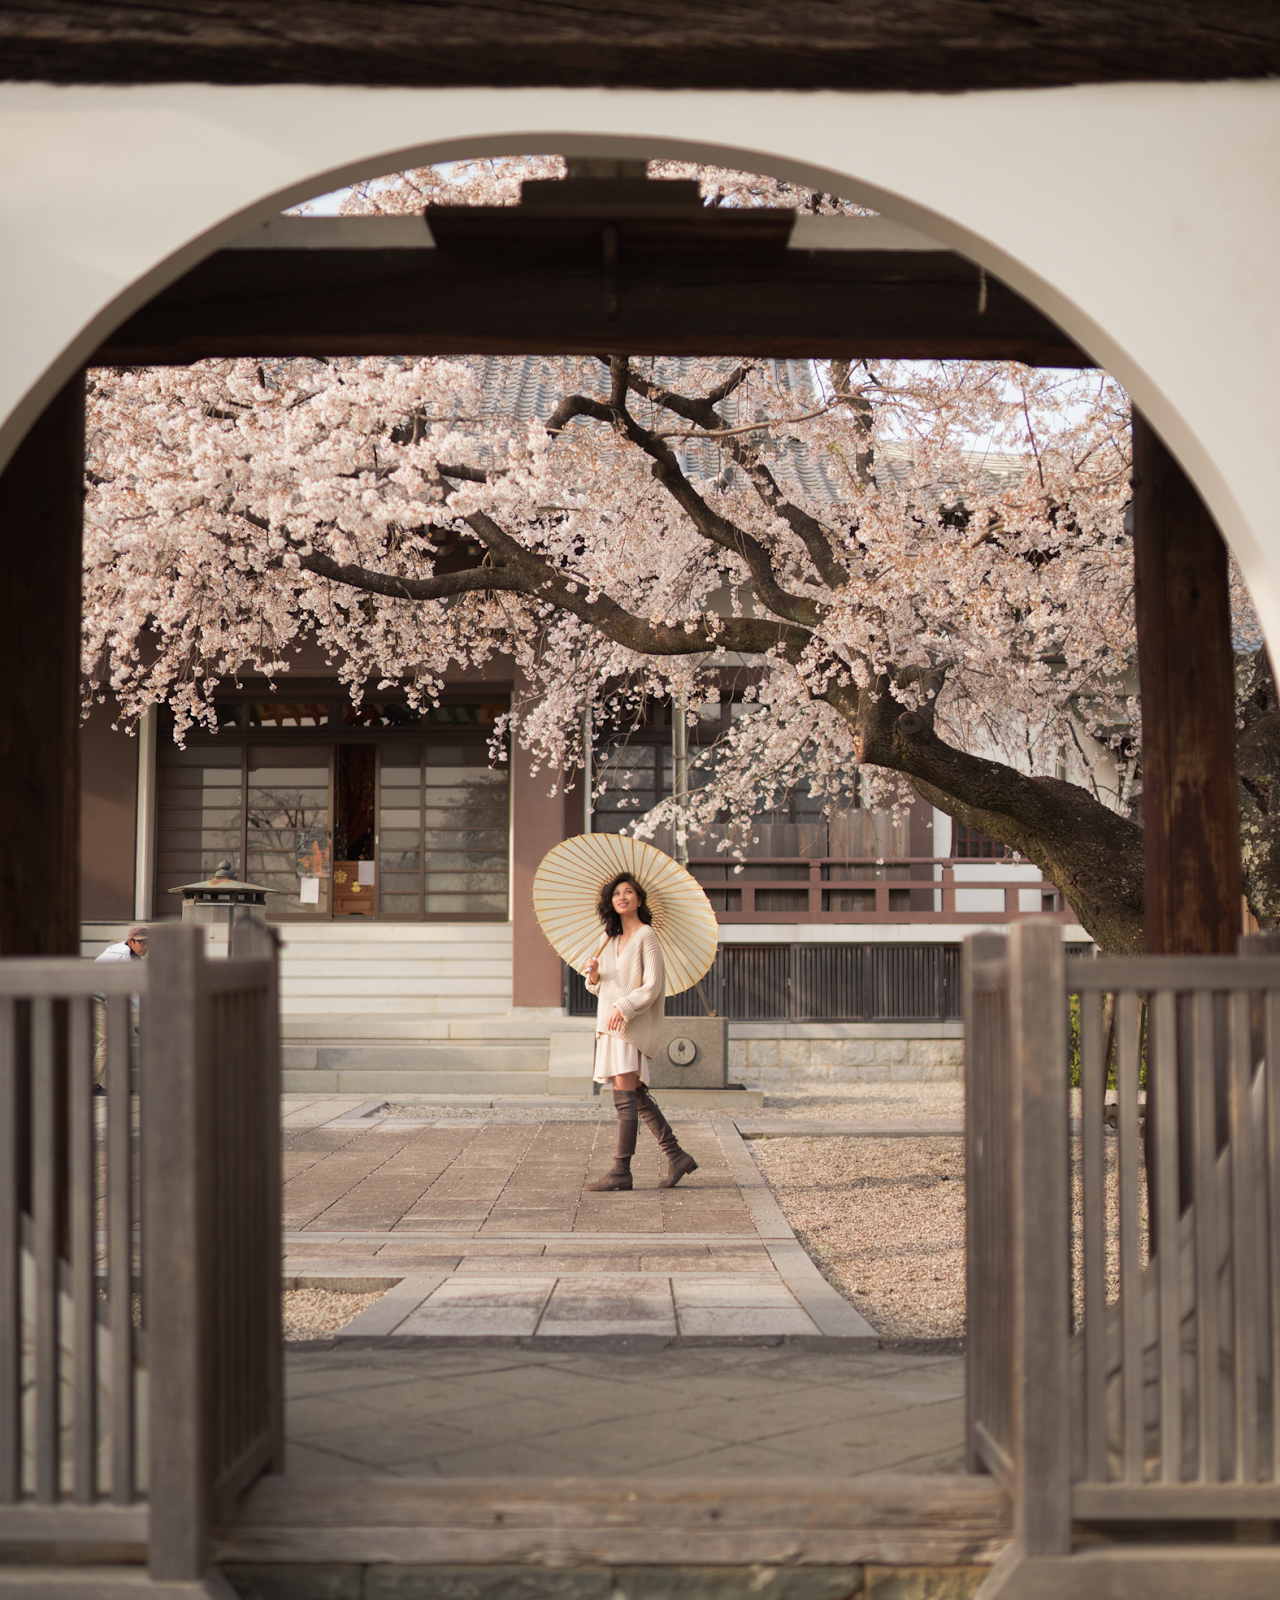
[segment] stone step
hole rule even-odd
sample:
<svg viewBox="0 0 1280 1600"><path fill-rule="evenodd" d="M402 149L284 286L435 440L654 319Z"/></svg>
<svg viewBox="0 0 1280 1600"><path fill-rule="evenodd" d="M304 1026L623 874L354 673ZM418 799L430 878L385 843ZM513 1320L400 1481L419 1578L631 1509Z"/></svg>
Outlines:
<svg viewBox="0 0 1280 1600"><path fill-rule="evenodd" d="M505 1017L510 1012L510 991L498 996L432 995L381 997L338 993L297 995L289 993L282 984L281 1014L288 1017L307 1017L363 1015L372 1022L387 1011L387 998L393 998L396 1015L424 1018L483 1015Z"/></svg>
<svg viewBox="0 0 1280 1600"><path fill-rule="evenodd" d="M474 1067L459 1070L405 1069L348 1065L342 1068L300 1069L289 1066L287 1062L282 1074L282 1089L285 1094L422 1095L444 1097L460 1095L505 1096L509 1095L540 1096L548 1092L548 1075L546 1069L532 1071L479 1069ZM581 1093L588 1078L575 1084L572 1092Z"/></svg>
<svg viewBox="0 0 1280 1600"><path fill-rule="evenodd" d="M447 944L463 941L511 949L512 933L510 923L452 923L374 922L361 919L337 922L291 922L278 924L283 939L293 947L334 945L355 949L386 943L402 942L416 945Z"/></svg>
<svg viewBox="0 0 1280 1600"><path fill-rule="evenodd" d="M282 1032L286 1042L344 1043L402 1040L408 1042L434 1042L448 1040L487 1041L500 1042L539 1041L545 1046L552 1033L593 1033L594 1018L566 1018L558 1012L541 1016L478 1015L432 1016L352 1012L320 1015L293 1013L282 1018Z"/></svg>
<svg viewBox="0 0 1280 1600"><path fill-rule="evenodd" d="M354 1071L393 1069L407 1071L462 1071L489 1074L496 1072L536 1072L545 1075L548 1064L548 1047L546 1041L517 1044L478 1041L471 1044L445 1041L431 1044L354 1044L344 1045L284 1044L282 1054L286 1069Z"/></svg>

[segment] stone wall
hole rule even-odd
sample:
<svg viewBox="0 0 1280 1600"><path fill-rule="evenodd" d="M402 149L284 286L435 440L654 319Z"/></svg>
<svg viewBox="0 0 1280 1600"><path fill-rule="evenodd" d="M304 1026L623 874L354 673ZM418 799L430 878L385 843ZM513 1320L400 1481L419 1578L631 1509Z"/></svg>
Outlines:
<svg viewBox="0 0 1280 1600"><path fill-rule="evenodd" d="M739 1023L729 1022L729 1081L776 1092L828 1084L956 1080L963 1076L963 1024L958 1022L920 1024L786 1023L781 1022Z"/></svg>

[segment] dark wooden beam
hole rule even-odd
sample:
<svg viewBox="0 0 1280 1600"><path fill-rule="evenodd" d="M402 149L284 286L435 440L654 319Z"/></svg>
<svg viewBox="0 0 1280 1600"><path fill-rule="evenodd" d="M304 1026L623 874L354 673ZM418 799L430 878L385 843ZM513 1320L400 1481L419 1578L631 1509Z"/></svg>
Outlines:
<svg viewBox="0 0 1280 1600"><path fill-rule="evenodd" d="M1223 540L1199 493L1149 424L1135 411L1133 426L1133 505L1136 614L1141 696L1147 947L1150 953L1234 953L1241 930L1241 880L1235 741L1234 663L1231 640L1227 558Z"/></svg>
<svg viewBox="0 0 1280 1600"><path fill-rule="evenodd" d="M0 832L0 953L4 955L66 955L80 952L79 743L81 574L85 419L84 376L78 372L40 415L0 478L0 770L3 774L3 828Z"/></svg>
<svg viewBox="0 0 1280 1600"><path fill-rule="evenodd" d="M1033 365L1087 367L1093 363L1057 326L1019 296L956 253L926 250L783 250L767 255L661 253L620 258L615 275L581 256L552 262L506 248L482 256L439 249L245 249L217 251L121 326L93 357L92 365L179 364L210 357L472 354L598 353L914 358L1014 359Z"/></svg>
<svg viewBox="0 0 1280 1600"><path fill-rule="evenodd" d="M331 0L267 7L258 0L137 0L28 0L0 5L0 47L6 79L72 83L360 84L410 86L590 86L691 88L964 90L1109 82L1260 78L1280 73L1280 15L1272 0L1006 0L998 6L979 0L748 0L649 0L644 6L619 6L605 0Z"/></svg>

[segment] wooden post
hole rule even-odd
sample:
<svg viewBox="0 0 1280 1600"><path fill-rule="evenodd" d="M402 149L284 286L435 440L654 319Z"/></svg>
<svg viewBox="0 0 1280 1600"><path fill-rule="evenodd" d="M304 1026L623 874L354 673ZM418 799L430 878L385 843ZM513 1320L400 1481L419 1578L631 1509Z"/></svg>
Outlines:
<svg viewBox="0 0 1280 1600"><path fill-rule="evenodd" d="M1067 1555L1070 1549L1069 1327L1071 1275L1069 1236L1069 1126L1065 958L1058 924L1036 918L1015 923L1009 933L1010 985L1010 1033L1014 1089L1014 1408L1014 1533L1019 1549L1028 1556Z"/></svg>
<svg viewBox="0 0 1280 1600"><path fill-rule="evenodd" d="M199 998L199 964L203 960L202 930L190 925L154 929L148 957L148 988L142 1020L141 1084L145 1262L151 1388L149 1573L153 1579L195 1580L207 1566L209 1505L208 1364L204 1356L208 1334L206 1173L199 1134L205 1108L200 1104L202 1031Z"/></svg>
<svg viewBox="0 0 1280 1600"><path fill-rule="evenodd" d="M1194 486L1144 418L1133 412L1133 515L1137 642L1141 693L1147 949L1149 953L1234 953L1240 929L1241 882L1235 742L1234 663L1231 644L1226 550L1217 527Z"/></svg>
<svg viewBox="0 0 1280 1600"><path fill-rule="evenodd" d="M0 956L79 954L79 702L84 433L84 379L78 372L42 412L0 478L0 764L5 786L3 843L0 847Z"/></svg>

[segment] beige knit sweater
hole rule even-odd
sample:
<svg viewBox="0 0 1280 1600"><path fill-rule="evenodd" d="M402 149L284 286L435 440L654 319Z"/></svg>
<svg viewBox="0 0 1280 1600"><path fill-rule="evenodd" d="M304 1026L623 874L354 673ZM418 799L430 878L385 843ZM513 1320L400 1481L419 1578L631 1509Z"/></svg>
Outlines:
<svg viewBox="0 0 1280 1600"><path fill-rule="evenodd" d="M665 997L665 971L660 945L652 927L642 924L626 945L619 960L617 938L610 939L600 954L599 981L595 986L587 982L588 991L598 996L597 1032L605 1032L607 1020L616 1005L626 1021L622 1036L643 1055L653 1059L660 1046Z"/></svg>

